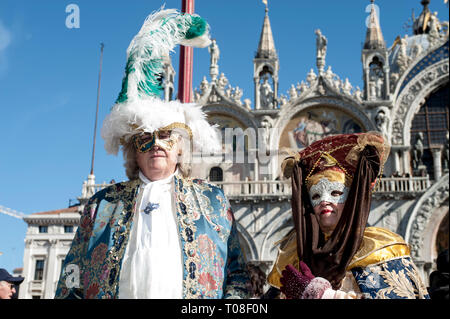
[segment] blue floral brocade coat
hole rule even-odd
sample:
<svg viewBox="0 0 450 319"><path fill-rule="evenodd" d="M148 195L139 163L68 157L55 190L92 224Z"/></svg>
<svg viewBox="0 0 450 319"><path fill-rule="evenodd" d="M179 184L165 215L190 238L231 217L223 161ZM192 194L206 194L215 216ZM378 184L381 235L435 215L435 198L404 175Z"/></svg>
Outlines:
<svg viewBox="0 0 450 319"><path fill-rule="evenodd" d="M176 175L174 179L175 187L175 207L183 257L183 298L248 298L249 279L239 242L233 214L229 203L221 189L201 180L184 178ZM72 245L65 259L55 298L118 298L120 273L122 263L132 225L138 191L141 183L138 179L113 185L98 192L91 198L85 207Z"/></svg>

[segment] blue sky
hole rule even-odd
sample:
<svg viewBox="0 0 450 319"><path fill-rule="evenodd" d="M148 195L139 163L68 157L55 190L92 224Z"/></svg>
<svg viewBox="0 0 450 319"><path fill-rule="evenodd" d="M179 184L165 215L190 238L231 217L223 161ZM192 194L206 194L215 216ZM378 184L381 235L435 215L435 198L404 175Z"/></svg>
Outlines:
<svg viewBox="0 0 450 319"><path fill-rule="evenodd" d="M100 42L105 43L99 112L98 132L105 117L120 91L128 44L140 28L146 16L166 2L166 8L180 8L181 0L130 0L126 1L86 0L1 0L0 5L0 126L1 145L0 158L0 204L27 214L64 208L81 194L81 187L90 170L100 51ZM327 63L343 80L347 77L354 86L362 86L361 48L365 37L368 0L323 1L269 0L269 12L273 34L280 61L279 93L286 94L290 86L305 79L309 70L315 67L315 29L319 28L328 39ZM253 99L253 59L258 43L264 15L264 6L260 0L195 0L195 10L210 23L212 37L216 39L221 51L219 63L220 72L225 73L231 85L243 89L243 98ZM10 271L23 265L23 255L26 224L20 220L0 213L0 267ZM418 15L422 8L419 0L377 0L376 4L380 7L380 22L386 42L389 47L396 37L406 33L404 25L411 16L412 10ZM96 182L122 181L126 179L121 156L107 155L103 147L103 142L98 133L95 161ZM209 77L209 55L207 49L194 49L194 86L198 88L203 76ZM80 28L66 28L66 6L76 4L80 10ZM448 20L448 9L442 0L433 0L430 5L431 11L438 11L440 20ZM172 59L175 70L178 70L178 49Z"/></svg>

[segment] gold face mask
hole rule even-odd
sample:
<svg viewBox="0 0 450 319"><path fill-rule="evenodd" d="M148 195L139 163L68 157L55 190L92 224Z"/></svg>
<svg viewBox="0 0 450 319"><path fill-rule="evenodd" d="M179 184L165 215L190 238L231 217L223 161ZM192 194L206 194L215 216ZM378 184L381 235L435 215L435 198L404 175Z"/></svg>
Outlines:
<svg viewBox="0 0 450 319"><path fill-rule="evenodd" d="M155 145L167 151L171 151L177 140L179 135L174 133L170 130L160 130L152 133L137 134L132 137L132 141L134 146L137 151L141 153L145 153L151 150Z"/></svg>

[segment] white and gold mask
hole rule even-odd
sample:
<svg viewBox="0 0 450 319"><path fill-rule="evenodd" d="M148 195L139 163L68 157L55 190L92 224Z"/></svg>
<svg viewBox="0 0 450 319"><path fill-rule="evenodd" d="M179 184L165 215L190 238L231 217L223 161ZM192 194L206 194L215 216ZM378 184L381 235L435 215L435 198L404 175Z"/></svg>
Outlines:
<svg viewBox="0 0 450 319"><path fill-rule="evenodd" d="M310 187L309 192L310 197L313 207L317 206L323 201L336 204L342 204L346 201L348 194L349 188L344 185L346 184L336 181L331 181L326 178L321 178L318 182Z"/></svg>

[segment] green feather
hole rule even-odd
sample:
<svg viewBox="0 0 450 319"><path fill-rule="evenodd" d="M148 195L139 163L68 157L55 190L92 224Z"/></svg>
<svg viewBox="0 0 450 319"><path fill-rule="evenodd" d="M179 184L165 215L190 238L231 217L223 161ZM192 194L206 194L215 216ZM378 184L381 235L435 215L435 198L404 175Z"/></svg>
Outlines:
<svg viewBox="0 0 450 319"><path fill-rule="evenodd" d="M207 22L202 18L198 16L192 16L192 25L191 25L186 33L186 39L192 39L200 36L204 34L207 28Z"/></svg>
<svg viewBox="0 0 450 319"><path fill-rule="evenodd" d="M156 57L144 63L140 62L136 63L137 60L142 61L143 56L150 57L153 50L153 42L148 42L143 49L132 52L128 58L125 70L125 74L122 83L122 87L115 104L126 102L130 97L128 93L129 78L136 70L138 66L140 73L144 75L145 80L140 80L137 84L137 92L140 97L149 96L160 96L162 90L161 77L163 70L163 61L162 57ZM151 30L149 34L151 36L163 28L167 28L166 24L171 20L175 23L175 27L179 30L169 30L169 36L176 36L177 31L183 37L188 40L204 35L207 30L208 26L207 22L199 16L195 16L188 14L179 14L177 15L171 15L161 20L159 27L161 29Z"/></svg>

